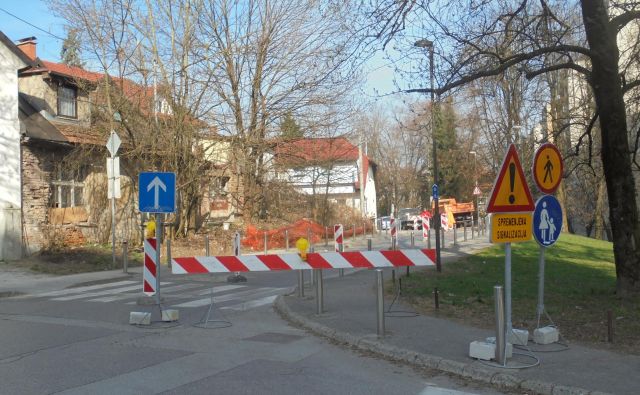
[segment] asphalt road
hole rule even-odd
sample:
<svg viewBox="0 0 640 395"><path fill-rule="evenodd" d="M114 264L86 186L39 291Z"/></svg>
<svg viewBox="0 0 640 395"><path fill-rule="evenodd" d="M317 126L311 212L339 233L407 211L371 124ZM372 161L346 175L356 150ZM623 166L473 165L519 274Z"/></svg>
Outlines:
<svg viewBox="0 0 640 395"><path fill-rule="evenodd" d="M497 394L496 390L429 371L421 371L346 349L291 326L274 313L271 303L276 295L291 292L296 280L295 273L248 273L248 283L229 284L224 275L174 276L165 271L162 277L163 307L179 309L180 319L177 323L154 322L150 327L129 325L129 313L133 311L152 312L153 321L159 321L158 308L140 297L141 275L137 273L45 291L24 296L0 298L0 394L160 394L327 394ZM214 307L207 318L213 296Z"/></svg>

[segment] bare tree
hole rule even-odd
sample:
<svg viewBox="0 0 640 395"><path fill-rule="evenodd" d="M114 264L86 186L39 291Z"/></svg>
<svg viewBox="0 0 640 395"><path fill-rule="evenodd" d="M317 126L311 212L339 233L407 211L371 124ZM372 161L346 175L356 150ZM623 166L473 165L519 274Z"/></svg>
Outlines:
<svg viewBox="0 0 640 395"><path fill-rule="evenodd" d="M620 48L625 47L618 40L618 33L634 26L634 22L640 17L637 3L596 0L584 0L576 2L521 1L517 3L500 0L479 3L462 1L436 2L416 0L394 1L381 0L371 14L382 27L376 35L386 40L420 30L420 34L430 36L436 44L441 55L440 62L448 67L437 90L441 94L482 78L500 75L513 68L521 69L529 79L561 69L570 69L585 76L594 94L600 129L602 148L601 154L609 201L609 215L613 236L618 292L622 294L640 290L640 256L636 247L640 242L640 230L632 166L635 150L630 148L624 94L633 90L640 84L634 72L620 67ZM575 5L582 10L582 22L577 25L568 12ZM504 41L513 43L511 51L505 51ZM556 24L556 29L542 29L547 23ZM429 92L429 89L411 89L415 92ZM416 29L405 29L409 24Z"/></svg>

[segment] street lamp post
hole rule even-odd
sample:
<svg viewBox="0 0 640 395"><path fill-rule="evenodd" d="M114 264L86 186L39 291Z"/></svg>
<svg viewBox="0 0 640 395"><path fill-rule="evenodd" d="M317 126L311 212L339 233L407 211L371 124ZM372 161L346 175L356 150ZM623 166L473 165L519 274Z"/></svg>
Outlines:
<svg viewBox="0 0 640 395"><path fill-rule="evenodd" d="M477 152L475 151L468 152L474 156L474 173L475 185L473 193L475 199L476 217L478 233L479 235L480 231L479 224L480 226L479 217L479 209L478 200L479 202L478 196L476 193L476 191L478 187L477 166ZM472 227L472 234L473 232L473 225Z"/></svg>
<svg viewBox="0 0 640 395"><path fill-rule="evenodd" d="M431 41L426 39L422 39L415 42L415 47L426 48L429 52L430 74L431 125L432 140L433 146L433 171L434 185L438 185L438 170L436 137L435 135L436 131L435 127L434 106L435 102L434 97L434 43ZM437 194L433 196L434 204L434 213L433 217L434 221L434 230L436 235L435 239L436 255L436 267L438 272L441 272L440 236L441 224L439 210L439 197Z"/></svg>

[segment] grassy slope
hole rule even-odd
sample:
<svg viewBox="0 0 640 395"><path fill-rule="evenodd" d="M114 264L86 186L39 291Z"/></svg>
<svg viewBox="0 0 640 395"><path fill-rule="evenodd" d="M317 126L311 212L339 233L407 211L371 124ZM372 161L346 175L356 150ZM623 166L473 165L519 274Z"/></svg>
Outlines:
<svg viewBox="0 0 640 395"><path fill-rule="evenodd" d="M557 243L545 251L545 306L548 313L561 330L561 334L570 339L603 344L607 340L606 311L610 309L614 312L616 344L634 352L640 352L640 302L638 298L623 300L615 296L615 270L611 243L568 234L563 234ZM434 312L432 291L435 287L439 288L441 305L438 314L455 318L468 323L489 328L493 326L493 285L504 284L504 245L496 245L479 254L445 266L441 274L431 271L422 273L403 279L403 294L421 311ZM532 329L536 327L536 312L540 247L534 242L512 243L512 312L514 327L525 327ZM550 323L546 319L541 321L542 326Z"/></svg>

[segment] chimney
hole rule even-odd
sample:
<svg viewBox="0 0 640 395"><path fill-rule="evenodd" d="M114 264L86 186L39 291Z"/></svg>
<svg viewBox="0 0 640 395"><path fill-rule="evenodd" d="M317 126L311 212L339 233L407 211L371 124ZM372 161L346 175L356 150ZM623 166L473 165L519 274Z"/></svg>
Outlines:
<svg viewBox="0 0 640 395"><path fill-rule="evenodd" d="M37 37L33 36L17 40L16 46L32 60L36 60L36 47L37 43L36 38Z"/></svg>

